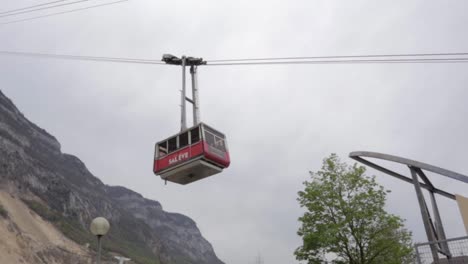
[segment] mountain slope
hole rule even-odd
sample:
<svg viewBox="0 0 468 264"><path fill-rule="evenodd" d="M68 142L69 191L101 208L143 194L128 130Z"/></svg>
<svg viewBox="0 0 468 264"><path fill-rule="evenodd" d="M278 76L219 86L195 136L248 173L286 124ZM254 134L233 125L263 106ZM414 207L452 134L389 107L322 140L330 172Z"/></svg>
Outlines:
<svg viewBox="0 0 468 264"><path fill-rule="evenodd" d="M4 191L0 191L0 203L3 209L7 213L0 217L0 241L1 263L41 263L54 264L67 263L71 264L86 263L90 263L92 256L86 248L82 247L65 237L51 224L32 212L23 202L12 195Z"/></svg>
<svg viewBox="0 0 468 264"><path fill-rule="evenodd" d="M183 215L165 212L158 202L145 199L140 195L123 187L107 186L91 174L83 163L76 157L61 152L59 142L52 136L25 118L12 102L0 92L0 189L13 194L41 217L51 223L66 236L80 245L90 243L91 248L95 247L94 238L88 232L88 224L95 216L105 216L111 223L112 227L104 244L106 250L130 257L138 263L181 264L223 264L216 256L210 243L203 238L194 221Z"/></svg>

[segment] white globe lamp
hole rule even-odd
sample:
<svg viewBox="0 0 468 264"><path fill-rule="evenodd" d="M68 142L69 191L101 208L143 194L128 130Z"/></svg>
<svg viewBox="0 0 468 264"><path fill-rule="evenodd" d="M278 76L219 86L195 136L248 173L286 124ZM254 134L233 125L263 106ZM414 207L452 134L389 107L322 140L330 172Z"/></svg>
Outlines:
<svg viewBox="0 0 468 264"><path fill-rule="evenodd" d="M110 228L110 224L109 224L108 220L103 217L98 217L94 219L93 219L90 226L91 233L96 236L97 236L98 242L98 251L97 264L100 264L101 252L101 240L102 236L106 235Z"/></svg>

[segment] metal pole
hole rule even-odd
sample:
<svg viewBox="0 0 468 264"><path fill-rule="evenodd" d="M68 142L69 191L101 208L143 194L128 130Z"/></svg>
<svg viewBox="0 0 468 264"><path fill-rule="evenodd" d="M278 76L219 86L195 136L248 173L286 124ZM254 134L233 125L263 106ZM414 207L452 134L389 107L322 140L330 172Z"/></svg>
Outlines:
<svg viewBox="0 0 468 264"><path fill-rule="evenodd" d="M100 264L101 254L101 237L103 237L99 235L97 236L98 242L98 253L97 260L97 264Z"/></svg>
<svg viewBox="0 0 468 264"><path fill-rule="evenodd" d="M186 57L184 56L182 56L182 82L181 101L181 131L185 130L187 128L186 119Z"/></svg>
<svg viewBox="0 0 468 264"><path fill-rule="evenodd" d="M424 198L421 187L419 182L419 178L417 174L415 169L411 166L409 166L418 200L420 207L423 222L429 242L434 242L435 240L434 234L431 228L430 217L429 213L427 210L426 204ZM430 246L434 261L439 260L438 256L437 247L435 244L430 244Z"/></svg>
<svg viewBox="0 0 468 264"><path fill-rule="evenodd" d="M194 126L198 125L200 122L200 111L199 104L198 85L197 70L197 66L192 65L190 69L191 76L192 82L193 110L193 120Z"/></svg>
<svg viewBox="0 0 468 264"><path fill-rule="evenodd" d="M446 237L445 233L441 219L438 207L436 201L435 196L433 192L430 192L430 196L435 220L436 232L437 232L438 240L446 240ZM450 250L448 246L447 242L442 242L441 244L442 249L444 249L445 253L450 256Z"/></svg>

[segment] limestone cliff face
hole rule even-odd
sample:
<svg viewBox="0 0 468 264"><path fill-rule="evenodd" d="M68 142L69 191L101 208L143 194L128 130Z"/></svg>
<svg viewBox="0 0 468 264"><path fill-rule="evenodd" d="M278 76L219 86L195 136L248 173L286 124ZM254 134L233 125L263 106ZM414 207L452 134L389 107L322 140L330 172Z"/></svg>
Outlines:
<svg viewBox="0 0 468 264"><path fill-rule="evenodd" d="M68 237L79 244L94 243L87 231L90 221L97 216L103 216L109 219L113 227L107 237L107 251L125 255L136 260L136 263L183 264L223 264L216 256L210 243L203 238L194 221L180 214L164 212L160 203L144 198L139 194L122 187L107 186L91 174L84 164L76 157L61 152L60 143L52 136L25 118L10 100L0 92L0 188L16 195L41 216L53 224Z"/></svg>
<svg viewBox="0 0 468 264"><path fill-rule="evenodd" d="M176 213L168 213L162 210L160 203L152 200L146 199L139 194L122 187L107 187L108 195L120 203L120 205L128 211L135 217L142 220L154 231L164 237L163 251L168 252L172 255L183 255L191 259L197 260L196 263L205 263L202 261L207 261L207 263L221 263L213 253L213 247L203 238L194 221L186 216Z"/></svg>

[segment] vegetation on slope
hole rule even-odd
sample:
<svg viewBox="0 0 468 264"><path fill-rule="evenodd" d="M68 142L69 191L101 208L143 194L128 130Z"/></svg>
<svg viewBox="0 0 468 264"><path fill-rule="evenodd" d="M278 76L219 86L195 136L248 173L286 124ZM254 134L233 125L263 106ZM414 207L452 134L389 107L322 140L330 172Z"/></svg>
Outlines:
<svg viewBox="0 0 468 264"><path fill-rule="evenodd" d="M0 217L2 218L6 218L8 217L8 213L6 209L0 204Z"/></svg>
<svg viewBox="0 0 468 264"><path fill-rule="evenodd" d="M130 230L122 229L117 227L113 229L105 239L103 243L104 258L110 258L109 252L114 252L130 258L137 263L142 264L160 264L153 252L145 245L133 238L134 236ZM95 237L87 230L81 226L79 222L73 219L65 217L41 203L35 200L28 200L24 199L23 201L28 205L28 207L44 219L52 223L67 237L81 245L89 243L91 249L97 251L97 242Z"/></svg>

